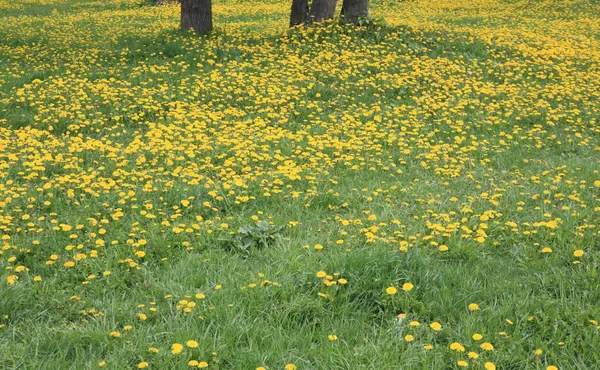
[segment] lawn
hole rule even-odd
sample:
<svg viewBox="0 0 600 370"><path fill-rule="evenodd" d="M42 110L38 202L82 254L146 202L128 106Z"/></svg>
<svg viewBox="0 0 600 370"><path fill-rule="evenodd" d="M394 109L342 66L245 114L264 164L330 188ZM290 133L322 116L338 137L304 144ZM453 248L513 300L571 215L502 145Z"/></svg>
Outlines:
<svg viewBox="0 0 600 370"><path fill-rule="evenodd" d="M371 1L373 20L367 27L345 26L336 21L307 28L287 29L291 0L214 0L215 33L205 37L179 31L178 6L152 6L145 0L0 0L0 353L0 369L271 369L583 369L600 367L600 3L590 0L461 0Z"/></svg>

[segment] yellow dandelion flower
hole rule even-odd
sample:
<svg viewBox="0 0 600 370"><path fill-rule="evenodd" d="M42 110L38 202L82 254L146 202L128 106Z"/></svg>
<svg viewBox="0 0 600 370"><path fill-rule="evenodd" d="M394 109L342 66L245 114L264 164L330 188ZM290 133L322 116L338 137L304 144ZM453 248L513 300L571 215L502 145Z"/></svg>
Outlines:
<svg viewBox="0 0 600 370"><path fill-rule="evenodd" d="M465 351L465 347L459 343L458 342L454 342L449 345L450 349L459 352L463 352Z"/></svg>
<svg viewBox="0 0 600 370"><path fill-rule="evenodd" d="M485 362L484 366L485 370L496 370L496 367L494 363L490 362Z"/></svg>
<svg viewBox="0 0 600 370"><path fill-rule="evenodd" d="M389 295L393 295L397 293L397 288L390 286L391 287L386 288L386 293Z"/></svg>
<svg viewBox="0 0 600 370"><path fill-rule="evenodd" d="M430 324L430 328L436 331L440 331L442 329L442 325L441 324L437 322L434 322Z"/></svg>
<svg viewBox="0 0 600 370"><path fill-rule="evenodd" d="M171 347L171 353L176 354L177 354L181 353L184 348L184 346L178 343L174 343Z"/></svg>
<svg viewBox="0 0 600 370"><path fill-rule="evenodd" d="M494 346L489 342L485 342L480 345L480 348L486 351L490 351L494 350Z"/></svg>

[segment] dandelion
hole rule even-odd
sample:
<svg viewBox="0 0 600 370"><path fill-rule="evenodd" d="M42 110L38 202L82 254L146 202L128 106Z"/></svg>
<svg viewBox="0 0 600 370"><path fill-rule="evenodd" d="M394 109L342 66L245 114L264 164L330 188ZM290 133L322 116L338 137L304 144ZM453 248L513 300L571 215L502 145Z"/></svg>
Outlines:
<svg viewBox="0 0 600 370"><path fill-rule="evenodd" d="M472 303L468 305L469 312L470 311L476 311L480 309L479 305L475 303Z"/></svg>
<svg viewBox="0 0 600 370"><path fill-rule="evenodd" d="M137 368L142 369L143 369L149 366L149 363L144 361L142 362L140 362L137 366Z"/></svg>
<svg viewBox="0 0 600 370"><path fill-rule="evenodd" d="M459 343L457 342L455 342L450 344L450 349L455 351L458 352L463 352L465 351L465 347Z"/></svg>
<svg viewBox="0 0 600 370"><path fill-rule="evenodd" d="M407 292L408 292L414 288L414 285L408 282L403 284L402 289Z"/></svg>
<svg viewBox="0 0 600 370"><path fill-rule="evenodd" d="M486 351L490 351L494 350L494 346L490 343L489 342L485 342L480 345L480 348Z"/></svg>
<svg viewBox="0 0 600 370"><path fill-rule="evenodd" d="M436 322L432 322L430 325L430 328L436 331L440 331L442 329L442 325L440 323Z"/></svg>
<svg viewBox="0 0 600 370"><path fill-rule="evenodd" d="M391 287L386 288L386 293L389 295L393 295L397 293L397 289L395 287L389 286Z"/></svg>
<svg viewBox="0 0 600 370"><path fill-rule="evenodd" d="M494 363L490 362L485 362L484 365L485 370L496 370L496 367Z"/></svg>
<svg viewBox="0 0 600 370"><path fill-rule="evenodd" d="M173 354L177 354L181 353L184 348L184 346L178 343L174 343L171 347L171 353Z"/></svg>

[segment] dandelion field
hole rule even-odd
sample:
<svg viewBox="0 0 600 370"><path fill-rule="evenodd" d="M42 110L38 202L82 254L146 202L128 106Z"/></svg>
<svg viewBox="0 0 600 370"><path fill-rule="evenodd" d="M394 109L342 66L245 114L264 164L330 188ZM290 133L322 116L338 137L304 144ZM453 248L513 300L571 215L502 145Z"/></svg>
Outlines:
<svg viewBox="0 0 600 370"><path fill-rule="evenodd" d="M336 23L288 30L289 0L214 1L215 33L205 38L177 31L179 10L175 5L154 7L139 0L0 0L0 369L258 369L600 369L600 232L600 4L590 0L473 0L371 1L374 23L361 29Z"/></svg>

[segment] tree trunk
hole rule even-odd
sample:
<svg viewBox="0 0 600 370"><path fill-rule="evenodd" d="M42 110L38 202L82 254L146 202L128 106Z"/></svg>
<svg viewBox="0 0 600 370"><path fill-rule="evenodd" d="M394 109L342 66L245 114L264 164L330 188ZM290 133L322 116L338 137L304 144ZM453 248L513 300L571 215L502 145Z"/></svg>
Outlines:
<svg viewBox="0 0 600 370"><path fill-rule="evenodd" d="M181 29L185 31L192 29L199 34L205 34L213 30L212 15L212 7L211 0L181 0Z"/></svg>
<svg viewBox="0 0 600 370"><path fill-rule="evenodd" d="M320 21L332 19L334 17L336 5L337 0L313 0L312 5L310 11L310 17L312 21Z"/></svg>
<svg viewBox="0 0 600 370"><path fill-rule="evenodd" d="M368 18L369 14L369 0L344 0L342 7L342 16L345 22L349 23L358 24L361 19Z"/></svg>
<svg viewBox="0 0 600 370"><path fill-rule="evenodd" d="M308 19L308 15L309 9L308 0L293 0L292 3L291 13L290 20L290 27L291 27L305 23Z"/></svg>

